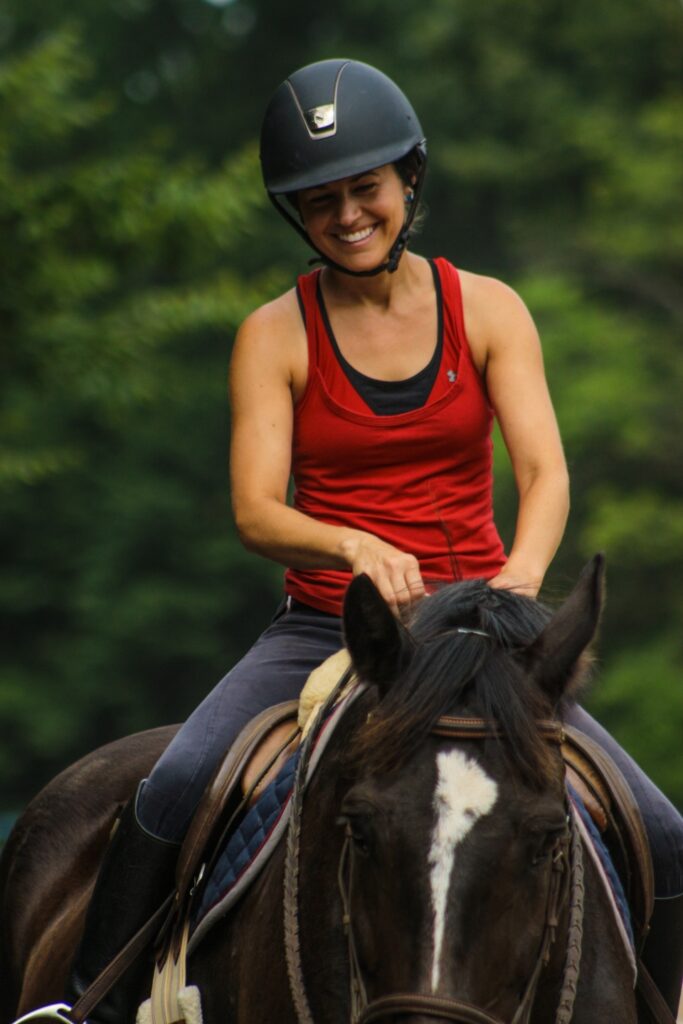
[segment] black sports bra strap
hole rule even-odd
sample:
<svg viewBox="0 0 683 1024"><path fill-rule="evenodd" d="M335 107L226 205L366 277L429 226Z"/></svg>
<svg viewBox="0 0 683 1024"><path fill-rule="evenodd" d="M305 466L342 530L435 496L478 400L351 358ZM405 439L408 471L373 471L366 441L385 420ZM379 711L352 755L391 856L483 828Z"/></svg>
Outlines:
<svg viewBox="0 0 683 1024"><path fill-rule="evenodd" d="M301 315L305 329L307 329L307 323L305 306L299 282L297 282L296 289L296 294L299 307Z"/></svg>

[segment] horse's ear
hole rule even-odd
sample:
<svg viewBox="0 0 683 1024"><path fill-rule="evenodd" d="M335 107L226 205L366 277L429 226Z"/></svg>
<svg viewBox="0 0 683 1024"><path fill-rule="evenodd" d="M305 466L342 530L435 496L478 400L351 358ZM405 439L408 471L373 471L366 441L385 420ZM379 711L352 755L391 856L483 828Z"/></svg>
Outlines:
<svg viewBox="0 0 683 1024"><path fill-rule="evenodd" d="M378 686L382 694L388 690L393 680L410 659L413 645L407 630L398 620L369 577L362 574L353 578L346 592L343 615L345 640L357 675L364 681Z"/></svg>
<svg viewBox="0 0 683 1024"><path fill-rule="evenodd" d="M604 555L598 554L584 567L574 588L539 636L525 652L525 659L533 676L555 706L564 695L576 673L582 655L594 637L602 610L604 586Z"/></svg>

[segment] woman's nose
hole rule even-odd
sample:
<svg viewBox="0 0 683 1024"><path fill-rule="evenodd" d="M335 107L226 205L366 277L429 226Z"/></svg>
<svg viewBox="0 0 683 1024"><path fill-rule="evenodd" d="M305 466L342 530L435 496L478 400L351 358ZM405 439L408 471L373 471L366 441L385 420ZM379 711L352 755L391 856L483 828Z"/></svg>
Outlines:
<svg viewBox="0 0 683 1024"><path fill-rule="evenodd" d="M354 223L358 216L359 210L359 203L351 196L345 196L340 199L337 210L337 218L340 224L346 226Z"/></svg>

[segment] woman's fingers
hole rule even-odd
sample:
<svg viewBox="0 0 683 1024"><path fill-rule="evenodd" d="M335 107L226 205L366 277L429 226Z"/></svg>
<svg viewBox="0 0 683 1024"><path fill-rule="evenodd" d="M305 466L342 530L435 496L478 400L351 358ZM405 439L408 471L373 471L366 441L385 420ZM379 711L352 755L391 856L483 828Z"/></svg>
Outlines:
<svg viewBox="0 0 683 1024"><path fill-rule="evenodd" d="M359 545L352 567L354 575L365 573L370 577L384 599L397 613L424 596L425 590L417 558L375 538L369 537Z"/></svg>
<svg viewBox="0 0 683 1024"><path fill-rule="evenodd" d="M392 585L396 603L400 609L411 605L425 594L424 584L418 567L410 563L405 566L401 566L394 574L392 578Z"/></svg>
<svg viewBox="0 0 683 1024"><path fill-rule="evenodd" d="M419 567L410 570L406 575L406 581L410 594L410 600L415 601L420 599L425 596L426 590Z"/></svg>

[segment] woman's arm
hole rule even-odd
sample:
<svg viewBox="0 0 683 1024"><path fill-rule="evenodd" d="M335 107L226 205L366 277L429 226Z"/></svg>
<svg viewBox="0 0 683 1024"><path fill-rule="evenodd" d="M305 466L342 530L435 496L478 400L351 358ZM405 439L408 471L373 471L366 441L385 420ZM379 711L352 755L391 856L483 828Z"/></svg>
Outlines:
<svg viewBox="0 0 683 1024"><path fill-rule="evenodd" d="M307 368L306 339L294 293L288 293L250 315L238 331L231 362L230 387L232 414L231 453L231 488L234 517L241 540L248 549L293 568L345 569L370 575L387 601L395 607L409 603L425 593L417 559L363 531L320 523L286 504L291 465L294 402L304 387Z"/></svg>
<svg viewBox="0 0 683 1024"><path fill-rule="evenodd" d="M480 368L510 456L519 496L518 516L513 544L506 565L491 582L491 586L512 588L531 596L536 595L563 535L569 508L569 479L559 432L546 381L538 332L525 305L515 292L499 281L466 274L467 282L463 285L468 333L474 357Z"/></svg>

